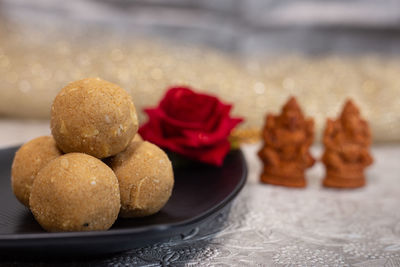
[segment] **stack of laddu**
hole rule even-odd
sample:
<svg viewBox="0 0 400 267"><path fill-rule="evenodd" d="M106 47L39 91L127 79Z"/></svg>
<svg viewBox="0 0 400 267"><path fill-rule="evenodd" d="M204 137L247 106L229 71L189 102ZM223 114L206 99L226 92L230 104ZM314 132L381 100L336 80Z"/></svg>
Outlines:
<svg viewBox="0 0 400 267"><path fill-rule="evenodd" d="M16 153L12 167L12 188L18 200L30 209L38 222L46 231L77 231L106 230L110 228L118 217L142 217L156 213L165 205L171 195L174 182L172 166L166 154L156 146L143 140L137 135L138 121L134 104L129 94L117 85L97 78L87 78L69 84L61 90L54 100L51 110L51 128L52 136L43 136L30 141L22 146Z"/></svg>

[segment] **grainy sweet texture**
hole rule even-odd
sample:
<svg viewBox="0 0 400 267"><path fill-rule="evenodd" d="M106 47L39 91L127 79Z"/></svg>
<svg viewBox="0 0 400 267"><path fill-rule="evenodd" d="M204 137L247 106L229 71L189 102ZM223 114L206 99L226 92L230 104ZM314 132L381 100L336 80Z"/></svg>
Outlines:
<svg viewBox="0 0 400 267"><path fill-rule="evenodd" d="M174 183L174 177L171 163L166 154L158 147L148 142L134 141L130 145L125 151L115 156L111 161L111 166L115 173L119 182L121 198L121 208L120 215L123 217L141 217L151 215L159 211L167 202L171 195Z"/></svg>
<svg viewBox="0 0 400 267"><path fill-rule="evenodd" d="M51 111L51 129L58 146L66 153L73 152L80 152L89 154L98 158L105 158L116 154L124 150L129 144L138 130L138 121L135 107L129 94L118 86L109 82L96 78L87 78L69 84L62 89L56 97L53 103Z"/></svg>
<svg viewBox="0 0 400 267"><path fill-rule="evenodd" d="M109 229L118 217L122 202L121 217L140 217L156 213L165 205L171 195L174 182L172 166L166 154L156 146L146 142L137 134L138 124L136 110L129 94L116 85L98 78L88 78L70 83L62 89L53 102L51 113L51 128L53 137L40 137L26 144L17 152L12 168L14 193L23 204L29 207L40 225L49 232L105 230ZM98 158L103 159L115 168L116 173ZM62 152L68 153L61 157ZM117 172L121 181L116 177ZM118 154L115 158L109 157Z"/></svg>
<svg viewBox="0 0 400 267"><path fill-rule="evenodd" d="M91 156L81 153L70 153L57 158L45 166L38 174L34 182L30 198L30 207L36 219L45 230L53 232L62 231L77 231L106 230L110 228L117 218L120 208L120 197L118 181L112 170L105 164L99 160Z"/></svg>
<svg viewBox="0 0 400 267"><path fill-rule="evenodd" d="M132 141L143 141L142 137L138 134L136 134L133 139Z"/></svg>
<svg viewBox="0 0 400 267"><path fill-rule="evenodd" d="M47 164L52 160L62 155L62 152L58 149L55 140L50 136L43 136L34 139L28 142L18 149L15 155L12 166L12 179L11 177L13 191L17 199L26 206L29 207L29 199L33 182L38 172Z"/></svg>

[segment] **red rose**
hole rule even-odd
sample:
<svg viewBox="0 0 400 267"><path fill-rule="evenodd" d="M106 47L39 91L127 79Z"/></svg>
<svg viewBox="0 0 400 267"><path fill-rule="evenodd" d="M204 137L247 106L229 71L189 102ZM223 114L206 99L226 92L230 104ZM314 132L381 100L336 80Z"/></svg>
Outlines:
<svg viewBox="0 0 400 267"><path fill-rule="evenodd" d="M240 118L230 118L229 113L232 106L223 103L217 98L213 96L193 92L190 88L176 87L168 90L164 97L156 108L149 108L145 110L149 117L149 121L139 129L140 135L145 139L157 145L186 156L203 162L220 166L223 162L224 158L230 149L230 144L228 140L228 136L233 128L243 120Z"/></svg>

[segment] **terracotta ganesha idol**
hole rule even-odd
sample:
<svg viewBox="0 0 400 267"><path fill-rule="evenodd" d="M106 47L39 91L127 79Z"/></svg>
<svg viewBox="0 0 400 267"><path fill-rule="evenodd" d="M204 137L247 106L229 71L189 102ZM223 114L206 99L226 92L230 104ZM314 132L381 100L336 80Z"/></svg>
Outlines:
<svg viewBox="0 0 400 267"><path fill-rule="evenodd" d="M371 143L371 134L367 122L361 118L360 113L358 109L351 100L347 100L343 110L339 118L335 120L328 119L323 139L325 149L322 160L326 168L326 176L323 182L324 186L340 188L355 188L365 186L364 168L372 164L373 160L368 150Z"/></svg>
<svg viewBox="0 0 400 267"><path fill-rule="evenodd" d="M287 103L283 107L280 115L267 114L266 121L263 131L263 135L264 145L258 154L264 164L263 172L261 176L261 181L266 183L291 187L306 187L306 182L304 172L316 162L309 152L309 148L313 142L314 136L314 124L313 119L309 118L305 119L303 114L295 98L291 97Z"/></svg>

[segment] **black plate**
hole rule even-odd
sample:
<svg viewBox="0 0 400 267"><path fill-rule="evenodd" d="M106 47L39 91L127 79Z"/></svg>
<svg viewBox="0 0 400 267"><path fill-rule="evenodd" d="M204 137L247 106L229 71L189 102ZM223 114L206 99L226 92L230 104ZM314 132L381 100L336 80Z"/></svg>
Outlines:
<svg viewBox="0 0 400 267"><path fill-rule="evenodd" d="M191 162L177 164L173 159L175 178L175 184L172 196L165 207L158 213L152 216L138 219L118 219L109 231L83 232L48 233L44 231L34 219L30 211L17 201L12 192L10 185L10 167L17 147L5 149L0 150L0 253L30 252L63 253L112 253L157 242L186 232L193 228L200 223L212 218L231 202L241 189L246 181L247 171L245 160L240 150L232 151L226 158L223 166L219 168Z"/></svg>

